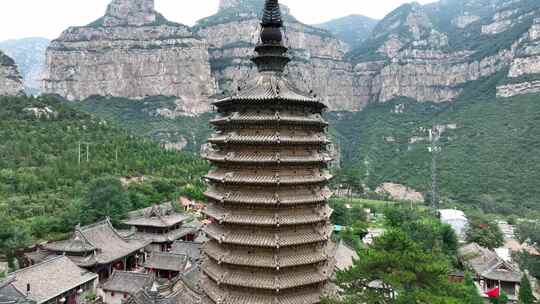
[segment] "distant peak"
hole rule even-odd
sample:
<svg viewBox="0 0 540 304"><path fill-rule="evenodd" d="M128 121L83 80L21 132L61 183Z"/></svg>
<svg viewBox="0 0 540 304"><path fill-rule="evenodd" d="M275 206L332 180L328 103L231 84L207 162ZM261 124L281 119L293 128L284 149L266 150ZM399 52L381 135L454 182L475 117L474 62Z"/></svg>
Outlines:
<svg viewBox="0 0 540 304"><path fill-rule="evenodd" d="M147 24L151 24L155 22L157 18L157 14L155 10L155 0L113 0L108 7L103 22L103 26L119 26L124 25L141 26Z"/></svg>

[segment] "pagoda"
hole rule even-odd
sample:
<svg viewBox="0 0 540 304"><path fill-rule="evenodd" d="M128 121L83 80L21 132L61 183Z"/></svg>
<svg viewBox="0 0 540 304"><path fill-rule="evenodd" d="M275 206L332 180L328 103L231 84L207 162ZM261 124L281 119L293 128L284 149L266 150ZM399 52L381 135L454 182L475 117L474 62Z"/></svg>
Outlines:
<svg viewBox="0 0 540 304"><path fill-rule="evenodd" d="M292 85L284 76L285 69L290 60L284 41L283 23L278 0L266 0L261 25L260 40L255 49L256 55L252 60L258 68L258 74L233 95L214 103L218 116L211 121L216 132L209 140L209 146L202 154L215 167L206 177L209 187L205 195L210 200L205 213L212 222L204 230L209 240L203 247L201 287L205 295L204 303L233 304L308 304L319 303L334 268L333 254L334 246L330 238L332 229L329 219L332 212L327 203L331 193L326 186L331 177L326 165L331 161L326 133L327 125L321 115L326 106L312 94L303 93Z"/></svg>

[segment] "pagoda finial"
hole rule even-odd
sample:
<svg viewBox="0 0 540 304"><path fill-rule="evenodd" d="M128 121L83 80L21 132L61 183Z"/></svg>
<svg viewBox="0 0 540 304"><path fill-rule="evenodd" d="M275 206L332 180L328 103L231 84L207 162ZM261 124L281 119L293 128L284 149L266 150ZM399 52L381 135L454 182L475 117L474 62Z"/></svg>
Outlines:
<svg viewBox="0 0 540 304"><path fill-rule="evenodd" d="M290 60L286 55L288 49L283 44L283 32L282 34L283 22L280 7L278 0L266 0L265 3L261 25L262 29L260 35L261 40L259 44L254 50L259 54L253 60L261 72L269 71L281 73Z"/></svg>
<svg viewBox="0 0 540 304"><path fill-rule="evenodd" d="M262 25L265 26L273 26L280 27L284 24L283 23L281 16L280 6L279 5L278 0L267 0L265 4L263 16L262 21Z"/></svg>
<svg viewBox="0 0 540 304"><path fill-rule="evenodd" d="M262 20L261 24L262 28L261 33L261 41L266 44L282 44L282 36L281 29L283 25L280 8L278 0L266 0L264 8Z"/></svg>

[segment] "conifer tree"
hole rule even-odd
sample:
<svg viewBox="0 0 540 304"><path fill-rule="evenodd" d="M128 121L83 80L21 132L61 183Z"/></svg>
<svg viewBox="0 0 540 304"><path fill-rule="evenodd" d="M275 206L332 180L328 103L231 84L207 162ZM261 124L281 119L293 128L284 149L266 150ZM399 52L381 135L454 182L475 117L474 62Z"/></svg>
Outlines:
<svg viewBox="0 0 540 304"><path fill-rule="evenodd" d="M533 304L535 303L535 299L533 295L531 285L529 280L527 276L525 275L521 278L520 287L518 298L518 303L521 304Z"/></svg>

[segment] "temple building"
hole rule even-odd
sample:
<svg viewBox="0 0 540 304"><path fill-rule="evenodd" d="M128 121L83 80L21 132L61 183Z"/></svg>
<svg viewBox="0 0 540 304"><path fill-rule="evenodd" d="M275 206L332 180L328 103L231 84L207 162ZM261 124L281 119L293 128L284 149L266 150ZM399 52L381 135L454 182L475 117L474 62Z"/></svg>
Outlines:
<svg viewBox="0 0 540 304"><path fill-rule="evenodd" d="M123 225L131 228L136 238L150 242L151 244L147 249L151 251L160 251L164 252L170 250L173 242L180 240L193 241L198 235L200 228L200 224L189 214L177 212L170 203L160 205L155 205L151 207L135 211L129 213L127 220L123 222Z"/></svg>
<svg viewBox="0 0 540 304"><path fill-rule="evenodd" d="M195 242L178 241L172 244L171 253L180 254L187 256L191 265L195 265L199 264L201 255L201 250L204 242Z"/></svg>
<svg viewBox="0 0 540 304"><path fill-rule="evenodd" d="M509 299L510 303L516 303L518 298L519 292L520 282L524 274L520 270L518 266L511 263L500 258L495 252L481 246L476 243L470 243L458 249L458 257L461 264L473 272L475 284L483 298L488 298L487 292L496 288L499 288L505 292Z"/></svg>
<svg viewBox="0 0 540 304"><path fill-rule="evenodd" d="M100 286L99 290L99 294L102 298L104 303L111 304L120 304L131 296L135 295L138 292L143 289L152 287L154 282L153 274L120 271L114 270L109 279Z"/></svg>
<svg viewBox="0 0 540 304"><path fill-rule="evenodd" d="M12 298L18 301L13 303L34 303L38 304L47 303L78 304L84 302L84 297L86 293L95 293L97 284L97 275L85 269L79 267L68 258L64 256L59 256L9 274L9 278L3 283L0 282L0 300L3 293Z"/></svg>
<svg viewBox="0 0 540 304"><path fill-rule="evenodd" d="M49 243L41 246L41 250L53 255L65 255L79 266L90 270L98 274L101 280L108 278L114 269L119 270L133 270L140 266L144 261L144 249L150 242L136 239L128 239L121 235L112 225L109 219L95 224L83 227L78 226L70 238L66 240L57 242Z"/></svg>
<svg viewBox="0 0 540 304"><path fill-rule="evenodd" d="M333 229L329 219L332 211L326 203L331 194L326 185L331 178L328 168L331 157L327 147L330 142L326 134L327 124L321 116L326 106L312 94L300 92L283 75L289 60L288 49L284 44L283 22L278 0L266 0L261 25L260 41L255 49L256 55L253 59L259 73L243 88L239 88L234 95L213 103L218 115L212 122L216 132L209 140L210 145L202 154L215 167L206 177L209 187L205 195L210 202L205 212L212 222L203 229L210 240L203 247L204 256L201 266L202 273L200 285L204 292L203 303L236 304L309 304L318 303L327 290L327 284L334 270L334 247L330 238Z"/></svg>
<svg viewBox="0 0 540 304"><path fill-rule="evenodd" d="M186 255L167 252L152 252L145 262L144 266L147 272L155 274L157 278L170 280L175 278L182 273L191 266Z"/></svg>
<svg viewBox="0 0 540 304"><path fill-rule="evenodd" d="M36 304L36 302L29 299L27 296L25 291L19 291L13 284L14 280L15 282L15 277L8 277L0 280L0 303L5 304Z"/></svg>

